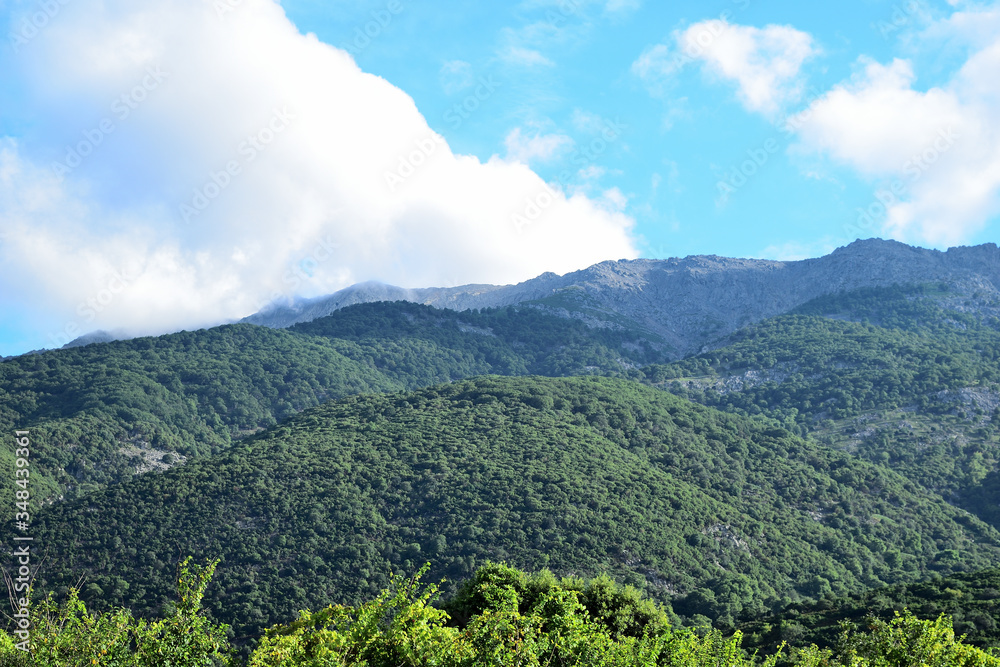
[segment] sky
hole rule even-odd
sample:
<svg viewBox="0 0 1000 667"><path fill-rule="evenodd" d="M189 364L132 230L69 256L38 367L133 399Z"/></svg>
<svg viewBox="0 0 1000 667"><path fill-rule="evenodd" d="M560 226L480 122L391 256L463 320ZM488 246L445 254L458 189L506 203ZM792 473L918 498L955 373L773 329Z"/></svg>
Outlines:
<svg viewBox="0 0 1000 667"><path fill-rule="evenodd" d="M236 320L283 299L320 296L368 279L409 287L518 283L547 271L563 274L606 260L714 255L790 260L821 256L858 238L881 237L937 249L997 241L1000 179L1000 3L920 0L848 0L832 3L750 0L526 0L506 2L375 0L0 0L0 356L56 347L94 329L148 336Z"/></svg>

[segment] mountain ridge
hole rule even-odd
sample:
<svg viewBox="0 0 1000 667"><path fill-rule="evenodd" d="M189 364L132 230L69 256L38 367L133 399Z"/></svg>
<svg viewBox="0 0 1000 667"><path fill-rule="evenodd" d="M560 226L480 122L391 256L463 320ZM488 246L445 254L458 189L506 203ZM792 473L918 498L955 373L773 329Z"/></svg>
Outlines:
<svg viewBox="0 0 1000 667"><path fill-rule="evenodd" d="M607 320L623 317L665 339L682 356L703 351L707 346L741 327L780 314L821 296L862 288L939 281L1000 293L1000 251L995 244L956 247L943 251L920 248L893 241L872 239L856 241L823 257L793 261L761 260L702 255L667 259L610 260L561 276L550 273L513 285L469 285L456 287L408 289L372 282L357 284L328 296L275 306L240 321L279 329L320 318L346 306L369 301L401 300L460 311L529 303L573 317L573 308L564 303L567 292L581 290L590 302L588 310L603 312Z"/></svg>

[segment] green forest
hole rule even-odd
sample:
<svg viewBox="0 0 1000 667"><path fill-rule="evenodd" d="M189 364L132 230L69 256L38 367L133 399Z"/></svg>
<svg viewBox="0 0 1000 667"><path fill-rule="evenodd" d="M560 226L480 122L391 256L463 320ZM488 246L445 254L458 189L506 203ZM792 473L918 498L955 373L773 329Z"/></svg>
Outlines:
<svg viewBox="0 0 1000 667"><path fill-rule="evenodd" d="M517 375L623 374L636 365L668 358L633 330L593 330L579 322L545 314L534 308L508 308L484 313L444 311L402 302L359 305L289 331L240 325L25 355L0 362L0 424L5 430L30 429L38 446L33 464L36 493L48 499L77 497L131 477L150 458L158 469L191 458L217 453L241 438L324 401L354 394L411 389L482 374ZM4 461L12 449L7 442L0 450ZM0 489L10 489L10 479L2 478ZM0 517L11 511L3 505Z"/></svg>
<svg viewBox="0 0 1000 667"><path fill-rule="evenodd" d="M45 510L34 527L36 539L48 546L48 561L38 581L45 589L60 591L86 575L83 600L153 612L168 602L173 586L168 563L185 554L220 557L216 588L204 601L213 616L232 625L239 636L252 635L295 612L330 601L356 604L380 591L393 567L410 572L429 559L432 577L458 581L486 560L506 560L516 566L595 576L605 572L625 583L643 585L685 617L732 626L738 613L761 613L793 601L989 566L1000 557L997 530L928 494L897 473L803 439L771 424L705 407L634 382L604 378L489 378L455 382L409 393L350 397L308 410L209 459L199 459L161 474L147 475Z"/></svg>
<svg viewBox="0 0 1000 667"><path fill-rule="evenodd" d="M996 473L1000 455L1000 336L997 319L943 308L940 300L958 298L939 285L889 288L820 299L789 314L743 329L717 350L667 365L652 364L642 369L650 383L703 404L740 414L771 416L794 432L893 469L996 526L1000 526L1000 481Z"/></svg>
<svg viewBox="0 0 1000 667"><path fill-rule="evenodd" d="M965 643L983 648L1000 648L1000 569L992 568L987 570L934 577L930 580L873 589L840 597L834 597L811 602L796 602L775 614L747 620L737 625L744 635L744 647L768 653L784 642L794 645L817 645L827 648L836 647L844 621L860 627L871 617L891 620L895 614L907 610L923 619L933 619L945 614L952 620L954 633L965 637Z"/></svg>

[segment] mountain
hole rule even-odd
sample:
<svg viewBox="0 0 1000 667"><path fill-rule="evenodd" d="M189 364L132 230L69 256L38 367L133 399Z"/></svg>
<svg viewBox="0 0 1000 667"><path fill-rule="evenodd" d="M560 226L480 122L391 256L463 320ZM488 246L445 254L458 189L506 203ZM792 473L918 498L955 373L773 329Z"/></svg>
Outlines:
<svg viewBox="0 0 1000 667"><path fill-rule="evenodd" d="M126 340L133 337L123 330L119 329L112 332L101 330L93 331L78 337L65 344L62 349L85 346L96 343L103 343L112 342L118 340Z"/></svg>
<svg viewBox="0 0 1000 667"><path fill-rule="evenodd" d="M387 584L389 571L411 573L430 560L433 578L465 579L487 558L588 577L603 572L643 588L689 622L721 624L889 584L910 583L996 565L1000 559L1000 308L996 246L929 251L889 242L855 242L825 258L788 263L716 258L605 263L564 277L549 274L519 286L412 292L370 284L340 295L342 306L312 320L305 304L290 319L306 319L281 329L246 323L157 337L91 344L0 361L0 429L32 431L32 529L50 551L38 589L59 591L86 575L85 599L96 605L125 604L145 613L165 609L173 584L169 566L185 555L223 558L211 612L249 634L292 617L297 608L366 600ZM406 301L419 296L449 301L455 311ZM14 467L10 440L0 443L0 466ZM11 478L2 478L0 495L14 491Z"/></svg>
<svg viewBox="0 0 1000 667"><path fill-rule="evenodd" d="M988 566L1000 560L1000 533L890 470L802 439L770 423L717 411L630 381L601 378L506 378L488 377L404 393L348 397L313 408L221 452L42 509L33 524L33 537L48 550L38 590L58 590L86 577L85 599L94 605L126 603L141 611L158 610L176 587L171 564L186 556L223 559L205 604L218 619L235 623L241 635L293 617L297 609L363 601L386 585L390 571L409 573L431 561L430 581L446 577L446 593L485 560L505 560L518 567L548 567L560 575L609 575L640 586L688 618L705 616L726 624L742 613L760 613L792 601Z"/></svg>
<svg viewBox="0 0 1000 667"><path fill-rule="evenodd" d="M276 306L246 318L244 322L279 328L317 319L347 305L370 301L403 300L456 310L497 307L527 302L563 316L581 318L595 326L615 326L623 321L657 335L675 350L676 358L687 356L744 326L780 314L822 296L865 288L911 283L946 282L967 291L983 291L1000 296L1000 251L995 244L953 248L945 252L916 248L897 242L872 239L853 243L821 258L787 262L702 256L661 260L644 259L602 262L587 269L560 276L549 273L513 286L472 285L449 288L406 289L373 283L357 285L325 297Z"/></svg>

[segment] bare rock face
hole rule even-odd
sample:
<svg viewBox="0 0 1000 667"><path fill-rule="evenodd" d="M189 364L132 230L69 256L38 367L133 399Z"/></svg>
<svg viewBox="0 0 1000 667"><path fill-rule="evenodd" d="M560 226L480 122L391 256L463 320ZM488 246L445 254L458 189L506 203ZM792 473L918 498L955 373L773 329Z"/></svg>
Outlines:
<svg viewBox="0 0 1000 667"><path fill-rule="evenodd" d="M470 285L451 288L406 289L375 283L363 283L319 299L274 306L242 321L279 329L327 315L340 308L357 303L402 300L456 310L498 307L542 300L566 294L585 295L588 305L614 318L622 318L660 336L682 356L690 354L744 326L786 312L819 296L869 287L930 282L962 283L990 293L1000 294L1000 251L995 244L953 248L945 252L912 247L898 242L869 239L840 248L825 257L792 262L701 256L655 260L650 259L607 261L563 276L547 273L514 286Z"/></svg>

